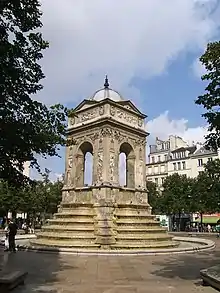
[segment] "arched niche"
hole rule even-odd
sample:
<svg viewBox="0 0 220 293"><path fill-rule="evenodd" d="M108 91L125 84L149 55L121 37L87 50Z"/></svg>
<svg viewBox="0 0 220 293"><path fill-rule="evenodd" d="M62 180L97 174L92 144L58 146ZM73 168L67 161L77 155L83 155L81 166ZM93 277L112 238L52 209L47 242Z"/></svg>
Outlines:
<svg viewBox="0 0 220 293"><path fill-rule="evenodd" d="M123 143L122 143L119 149L119 158L123 153L125 156L125 163L124 161L125 167L125 183L124 185L129 188L134 188L135 186L135 156L134 151L132 147L129 143L125 142ZM118 170L120 174L120 171L124 172L122 170ZM119 163L119 167L120 169L120 165Z"/></svg>
<svg viewBox="0 0 220 293"><path fill-rule="evenodd" d="M86 185L92 185L93 174L93 147L91 143L87 141L81 144L78 149L76 156L76 187L82 187Z"/></svg>

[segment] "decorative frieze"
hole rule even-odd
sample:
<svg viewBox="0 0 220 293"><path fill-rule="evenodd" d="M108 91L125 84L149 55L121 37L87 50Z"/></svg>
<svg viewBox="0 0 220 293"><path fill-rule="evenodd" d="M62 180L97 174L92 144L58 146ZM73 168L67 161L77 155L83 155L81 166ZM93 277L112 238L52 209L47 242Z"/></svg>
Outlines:
<svg viewBox="0 0 220 293"><path fill-rule="evenodd" d="M102 182L103 180L103 152L101 151L99 151L97 155L98 158L97 163L97 180L98 182Z"/></svg>
<svg viewBox="0 0 220 293"><path fill-rule="evenodd" d="M114 179L115 175L114 177L115 173L114 175L115 171L115 155L112 151L110 154L109 161L109 172L110 180L113 181L114 181L115 177Z"/></svg>

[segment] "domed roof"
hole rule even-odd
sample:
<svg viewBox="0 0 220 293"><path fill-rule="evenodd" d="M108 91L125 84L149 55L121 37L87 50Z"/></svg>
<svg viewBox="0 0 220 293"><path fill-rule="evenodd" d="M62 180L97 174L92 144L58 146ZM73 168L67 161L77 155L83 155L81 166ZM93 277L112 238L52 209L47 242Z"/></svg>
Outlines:
<svg viewBox="0 0 220 293"><path fill-rule="evenodd" d="M122 101L123 99L120 94L116 91L112 89L109 88L109 85L107 76L106 75L104 86L105 87L95 92L93 96L92 95L91 100L100 101L104 99L108 98L116 102L118 101Z"/></svg>

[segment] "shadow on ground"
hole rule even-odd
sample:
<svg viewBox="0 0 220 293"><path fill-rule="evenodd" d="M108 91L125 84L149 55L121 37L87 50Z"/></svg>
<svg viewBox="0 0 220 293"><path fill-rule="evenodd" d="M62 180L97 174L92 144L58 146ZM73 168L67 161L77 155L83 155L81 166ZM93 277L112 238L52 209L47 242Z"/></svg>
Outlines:
<svg viewBox="0 0 220 293"><path fill-rule="evenodd" d="M16 253L12 253L4 252L0 247L0 268L1 272L11 272L19 270L25 271L29 272L24 286L20 286L13 290L14 293L33 293L31 292L40 293L47 292L54 293L58 293L59 285L59 281L57 276L62 270L75 269L71 266L69 266L62 262L60 257L58 253L49 254L36 252L31 252L19 251Z"/></svg>
<svg viewBox="0 0 220 293"><path fill-rule="evenodd" d="M200 277L200 270L203 269L220 264L220 251L212 250L213 251L199 252L201 253L186 254L170 257L168 257L162 261L156 260L153 263L153 265L161 267L159 268L161 269L152 271L151 274L165 278L171 279L174 278L178 278L184 280L198 280Z"/></svg>

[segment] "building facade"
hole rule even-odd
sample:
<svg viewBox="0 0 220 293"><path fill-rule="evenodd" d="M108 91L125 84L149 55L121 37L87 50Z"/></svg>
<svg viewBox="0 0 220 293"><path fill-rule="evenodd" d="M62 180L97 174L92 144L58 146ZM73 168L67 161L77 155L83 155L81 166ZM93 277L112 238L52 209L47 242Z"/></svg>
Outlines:
<svg viewBox="0 0 220 293"><path fill-rule="evenodd" d="M200 143L189 146L181 137L170 135L168 140L161 140L157 138L155 144L150 146L150 152L148 158L148 162L146 165L146 179L155 182L159 187L163 184L165 177L176 173L190 177L194 178L198 176L200 172L204 171L204 166L209 160L213 160L218 158L218 153L208 150Z"/></svg>

